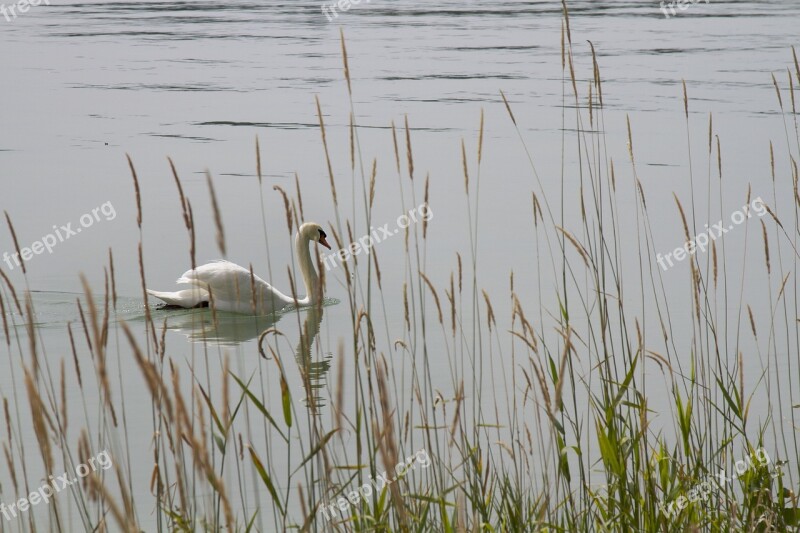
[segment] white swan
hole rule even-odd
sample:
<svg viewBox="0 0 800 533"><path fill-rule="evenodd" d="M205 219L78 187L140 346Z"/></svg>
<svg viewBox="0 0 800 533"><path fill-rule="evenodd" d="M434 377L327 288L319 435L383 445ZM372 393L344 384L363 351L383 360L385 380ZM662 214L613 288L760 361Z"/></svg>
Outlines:
<svg viewBox="0 0 800 533"><path fill-rule="evenodd" d="M315 241L329 249L331 248L326 239L327 235L318 224L309 222L302 225L299 229L295 239L296 253L306 290L306 298L296 300L290 296L285 295L257 276L251 276L250 271L242 266L223 260L208 263L186 272L177 280L177 284L190 284L192 288L174 292L146 291L151 295L171 306L186 308L204 307L209 306L211 300L216 310L240 313L253 314L253 287L255 291L255 313L261 315L273 313L293 304L301 306L319 302L322 293L318 274L314 268L309 249L309 242Z"/></svg>

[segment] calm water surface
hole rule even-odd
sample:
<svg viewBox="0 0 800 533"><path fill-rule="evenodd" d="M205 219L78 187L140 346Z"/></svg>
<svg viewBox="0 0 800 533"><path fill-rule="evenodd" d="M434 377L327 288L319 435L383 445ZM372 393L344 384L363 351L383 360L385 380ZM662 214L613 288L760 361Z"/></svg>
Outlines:
<svg viewBox="0 0 800 533"><path fill-rule="evenodd" d="M53 0L9 21L0 18L0 160L1 206L12 219L22 247L68 224L81 230L29 262L27 282L33 293L43 351L55 374L60 359L71 355L65 324L79 319L74 303L81 293L80 272L100 295L109 248L113 249L119 310L113 321L115 382L124 383L135 494L147 498L150 469L149 437L152 433L151 412L130 407L147 396L126 344L116 326L124 318L143 336L135 194L124 154L131 154L141 183L143 257L148 286L166 291L189 265L188 241L167 157L172 157L195 212L198 262L219 258L204 172L213 174L227 239L228 260L247 265L287 293L291 249L282 200L273 185L293 192L296 174L302 187L305 218L329 225L335 218L314 102L321 101L344 216L361 206L351 187L348 96L342 68L340 30L346 35L361 153L365 166L378 159L374 225L384 225L414 206L408 190L401 204L390 127L408 118L414 150L417 204L421 202L422 179L429 174L432 212L424 270L436 284L446 285L457 254L469 252L469 237L460 156L462 137L474 155L481 109L487 121L481 187L479 286L505 302L511 270L520 296L557 310L555 289L527 274L538 261L531 234L531 192L535 187L525 154L500 98L500 89L507 95L548 195L555 201L562 187L562 142L566 137L565 187L578 187L572 88L561 79L561 2L364 1L329 24L316 1L64 2ZM770 74L786 87L792 45L797 45L800 5L789 0L698 3L666 21L656 2L598 1L569 2L579 93L587 97L591 75L590 40L597 50L603 80L606 140L618 170L620 209L634 217L636 206L627 151L626 115L632 125L639 177L648 196L654 247L666 252L681 244L683 233L671 193L690 201L681 79L689 89L695 169L706 180L707 115L712 112L724 155L725 206L741 206L749 183L755 196L772 199L768 141L785 148L784 128ZM270 325L229 317L216 329L205 312L157 313L157 322L169 317L168 352L176 363L204 369L199 381L219 382L221 355L230 353L236 374L251 375L257 365L256 336ZM351 329L342 268L329 272L328 302L321 320L318 354L311 358L322 391L340 333ZM403 238L397 237L379 245L386 298L385 338L402 336ZM263 196L271 252L267 263L254 150L255 135L260 137L265 172ZM664 272L664 284L680 306L690 300L684 269ZM20 360L12 358L0 373L0 394L11 399L21 376ZM293 317L276 323L295 347L301 323ZM718 210L709 216L703 186L697 188L699 220L719 220ZM580 206L567 204L564 227L580 229ZM435 385L451 397L454 389L445 363ZM769 301L742 289L756 312L769 313ZM18 267L0 265L20 290L27 285ZM725 242L736 258L750 229ZM9 232L0 230L0 253L15 251ZM86 226L80 217L107 203L112 205ZM196 342L205 336L216 341L207 353ZM741 259L732 259L732 273L747 266ZM293 391L302 389L297 371L292 371ZM356 237L367 232L363 219L354 230ZM622 232L622 242L634 242L639 236ZM511 371L511 362L501 360L496 368ZM4 463L0 475L5 489L8 472ZM146 525L153 509L140 509ZM401 353L389 360L403 366ZM23 439L36 448L33 433ZM76 387L70 401L81 401Z"/></svg>

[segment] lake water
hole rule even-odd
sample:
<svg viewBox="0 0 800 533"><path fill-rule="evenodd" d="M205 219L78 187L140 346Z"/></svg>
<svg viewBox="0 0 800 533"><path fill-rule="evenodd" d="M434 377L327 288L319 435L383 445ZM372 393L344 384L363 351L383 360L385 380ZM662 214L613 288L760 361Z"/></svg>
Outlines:
<svg viewBox="0 0 800 533"><path fill-rule="evenodd" d="M101 295L109 248L113 249L118 309L110 332L115 390L125 383L134 494L148 501L151 458L152 412L131 407L149 398L118 322L127 319L144 343L135 195L125 156L131 154L141 185L143 261L148 287L167 291L189 266L188 239L167 157L172 157L195 214L198 262L220 258L205 171L213 176L226 238L228 256L288 293L292 246L281 196L272 189L275 184L294 194L296 175L302 188L304 217L327 226L336 221L314 99L321 103L343 217L364 210L360 191L352 187L348 93L343 74L340 29L346 38L361 160L368 175L374 157L378 166L372 226L394 225L397 217L422 202L424 178L429 175L431 213L423 271L437 286L446 287L458 253L467 258L470 246L460 142L464 138L473 175L481 110L486 128L481 172L478 287L493 295L499 322L509 324L509 273L515 272L515 291L534 308L558 309L556 277L528 275L540 259L533 243L531 190L541 194L499 93L506 94L547 194L555 207L562 187L578 190L574 99L561 67L562 5L555 1L362 1L329 23L318 1L63 2L54 0L0 21L0 184L0 205L12 219L21 248L61 231L52 248L30 258L26 280L11 258L0 265L19 290L32 289L42 349L55 377L60 359L71 357L66 322L80 320L74 301L82 295L80 272ZM647 196L653 249L666 253L683 244L683 231L672 193L686 206L691 200L681 79L688 87L698 221L694 233L744 204L748 186L767 203L791 209L791 196L775 195L769 165L769 141L774 142L780 181L790 183L787 136L771 77L774 73L790 110L787 75L800 21L800 5L793 1L716 1L693 4L666 20L657 2L577 1L568 3L578 88L584 106L592 74L589 40L596 48L603 82L605 136L618 176L622 243L636 243L636 201L627 147L626 116L632 126L638 176ZM171 318L166 349L188 384L194 362L204 371L197 380L219 382L222 354L229 353L234 373L249 376L259 367L256 338L267 325L229 317L212 336L213 348L204 352L194 312L175 315L157 310L156 322ZM385 304L381 318L382 350L400 370L409 364L388 345L403 334L402 284L407 272L401 235L379 245ZM323 385L341 334L352 330L342 267L330 271L315 370L321 378L322 401L331 396ZM741 285L736 273L763 267L759 226L726 236L732 284ZM407 178L399 190L390 124L401 128L408 117L415 164L414 197ZM706 197L708 113L722 147L725 185L720 199ZM20 358L10 355L0 367L0 395L22 400ZM690 302L685 265L663 272L665 288L678 308ZM768 317L775 302L743 283L740 291L759 317ZM443 355L433 386L451 399L455 389ZM569 201L563 210L564 227L581 235L580 205ZM292 346L297 346L301 324L294 317L276 323ZM255 157L256 135L263 151L264 186L259 190ZM553 317L540 310L530 315L549 336ZM4 502L14 500L5 463L0 468ZM675 317L673 328L691 337L691 317ZM0 231L0 253L16 251L9 231ZM268 264L262 222L261 199L271 247ZM77 415L82 397L75 386L68 393ZM292 368L289 384L299 397L302 383ZM34 451L37 442L31 429L20 439ZM361 218L352 231L357 238L369 231ZM510 361L500 360L494 370L514 373ZM141 524L152 520L152 508L139 509ZM748 233L757 252L743 253ZM398 403L411 401L412 391L406 386ZM101 401L96 392L83 400L91 406ZM432 355L448 348L431 340ZM276 380L271 402L281 404ZM624 263L635 266L639 257L625 256ZM22 401L19 416L26 419L29 409ZM647 329L660 335L656 322Z"/></svg>

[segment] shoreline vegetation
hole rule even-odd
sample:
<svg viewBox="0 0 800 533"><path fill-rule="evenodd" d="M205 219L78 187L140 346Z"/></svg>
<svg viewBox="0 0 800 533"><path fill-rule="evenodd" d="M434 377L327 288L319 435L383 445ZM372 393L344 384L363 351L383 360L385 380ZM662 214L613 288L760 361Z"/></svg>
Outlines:
<svg viewBox="0 0 800 533"><path fill-rule="evenodd" d="M768 215L756 220L763 236L764 270L749 274L749 283L761 284L778 312L772 317L754 317L746 302L728 302L740 280L729 276L725 261L744 261L727 255L722 241L711 241L710 253L681 263L692 291L689 308L669 309L653 242L646 189L637 173L634 131L627 119L628 149L615 163L606 147L606 130L601 69L592 45L592 72L578 90L568 12L564 2L561 56L565 106L574 109L578 127L574 154L566 143L563 156L580 160L580 191L563 189L558 199L544 195L531 150L505 93L498 97L530 163L531 202L530 229L537 262L534 272L551 268L560 285L527 302L516 295L514 281L530 272L512 272L506 297L481 290L479 224L484 115L480 114L474 153L462 142L461 161L452 162L464 175L464 191L453 191L453 201L463 201L469 215L470 249L454 258L449 283L439 286L425 274L428 221L404 228L405 274L402 303L384 300L378 249L340 265L346 285L337 313L349 313L352 330L337 333L330 390L313 386L322 306L292 311L301 334L293 351L277 326L261 331L257 343L258 373L240 376L219 348L209 345L195 358L172 357L165 327L145 305L143 321L118 321L114 255L109 251L102 290L83 282L85 297L77 303L81 319L65 328L72 352L65 357L48 354L37 333L35 310L28 286L15 288L0 267L2 343L14 388L3 392L2 449L12 483L3 485L0 500L13 501L41 483L32 472L66 473L104 449L114 458L112 469L90 473L64 495L16 520L16 530L69 531L78 523L88 531L725 531L786 531L800 524L796 491L800 466L795 414L799 384L796 255L777 259L776 242L792 244L800 233L800 201L795 153L800 153L794 89L800 86L800 68L794 54L787 84L774 83L782 116L794 138L772 154L773 198L762 194ZM342 218L351 206L341 206L319 98L317 112L336 219L332 233L340 250L377 221L373 215L377 161L364 164L356 127L350 127L351 186L360 196L365 224ZM429 184L415 168L408 118L400 128L392 124L394 162L403 208L429 202ZM692 204L674 197L687 241L698 232L693 190L703 186L716 193L722 186L723 156L709 115L707 184L691 176ZM325 520L319 510L425 449L429 467L414 469L347 506L348 514ZM756 390L745 390L743 355L729 339L751 334L768 360ZM636 196L637 242L623 247L616 192L624 186ZM192 265L196 265L194 211L170 159ZM143 199L133 161L129 157L140 231L138 254L142 298L146 300L146 242L141 241ZM130 391L132 378L112 373L123 346L131 350L148 390ZM289 235L304 221L300 181L293 192L273 187L283 197ZM736 458L751 465L732 482L703 488L703 499L685 497L722 467L730 472ZM691 316L691 353L676 348L671 316ZM387 305L403 306L403 328L385 335L380 329ZM452 389L436 391L431 378L433 357L446 360ZM220 252L225 256L225 231L210 174L208 184ZM622 295L626 289L651 300L660 313L645 316ZM132 412L152 418L152 434L130 434L127 424ZM148 470L150 499L134 497L133 470ZM565 228L564 204L579 202L581 221ZM197 374L210 365L221 366L221 383L201 382ZM355 117L345 39L342 33L343 71ZM639 256L639 272L620 272L624 254ZM152 454L152 464L132 464L132 451L145 448ZM796 198L793 213L774 207L780 195ZM82 406L67 405L67 388L77 384ZM257 186L264 197L260 148L256 139ZM683 104L691 152L689 96L684 82ZM306 396L289 386L289 374L300 374ZM493 373L506 373L507 387L497 390ZM721 219L733 206L722 206L707 218ZM663 376L663 387L653 387L645 376ZM655 402L666 401L670 412L653 412ZM663 505L683 498L666 517ZM664 336L644 336L656 323ZM446 350L430 353L434 337ZM782 374L795 386L777 387ZM511 361L507 368L494 368L495 360ZM325 417L318 411L323 400L330 408ZM750 416L758 405L768 416ZM774 468L761 468L763 454ZM16 244L13 220L6 218ZM36 448L25 441L35 434ZM288 272L297 281L296 264Z"/></svg>

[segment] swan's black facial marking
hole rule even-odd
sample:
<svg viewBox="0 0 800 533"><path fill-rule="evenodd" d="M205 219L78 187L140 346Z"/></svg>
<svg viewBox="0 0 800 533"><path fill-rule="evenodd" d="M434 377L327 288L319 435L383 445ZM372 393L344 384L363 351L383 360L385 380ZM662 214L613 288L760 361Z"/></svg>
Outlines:
<svg viewBox="0 0 800 533"><path fill-rule="evenodd" d="M319 231L319 237L318 242L330 250L331 248L326 239L327 235L321 228L317 231Z"/></svg>

